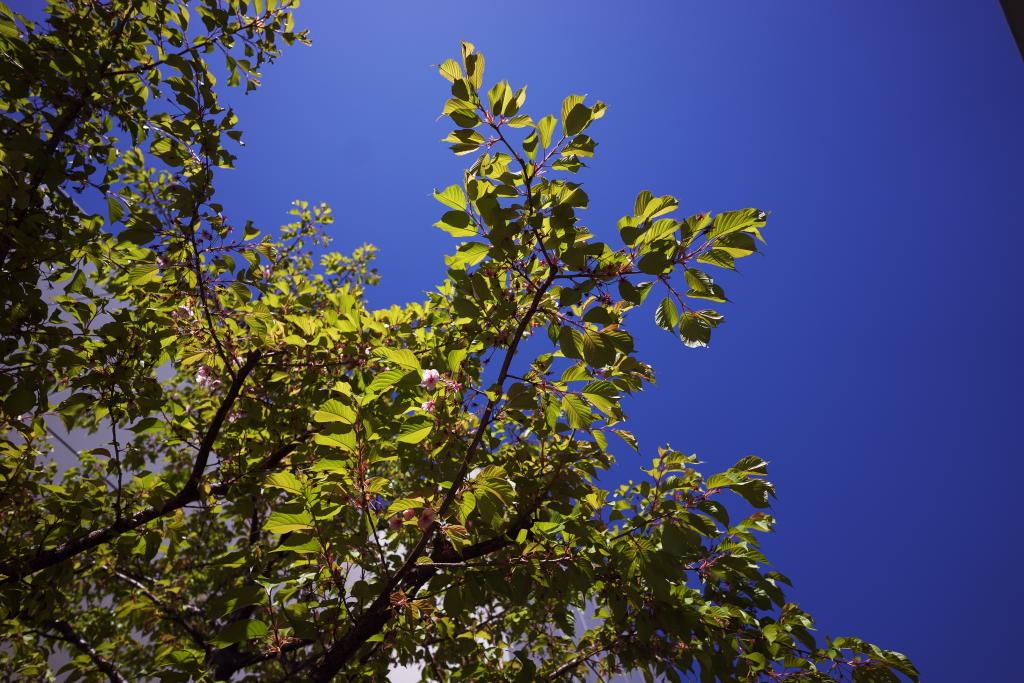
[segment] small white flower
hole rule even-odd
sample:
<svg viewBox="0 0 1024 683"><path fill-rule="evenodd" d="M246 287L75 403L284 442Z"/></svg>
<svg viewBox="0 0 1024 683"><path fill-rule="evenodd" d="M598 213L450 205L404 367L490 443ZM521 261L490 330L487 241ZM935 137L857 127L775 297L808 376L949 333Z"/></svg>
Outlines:
<svg viewBox="0 0 1024 683"><path fill-rule="evenodd" d="M429 412L433 412L436 404L435 399L431 399L421 404L422 410Z"/></svg>
<svg viewBox="0 0 1024 683"><path fill-rule="evenodd" d="M420 386L424 388L429 392L433 392L435 389L437 384L440 380L440 373L435 369L430 368L424 371L422 376L422 380Z"/></svg>

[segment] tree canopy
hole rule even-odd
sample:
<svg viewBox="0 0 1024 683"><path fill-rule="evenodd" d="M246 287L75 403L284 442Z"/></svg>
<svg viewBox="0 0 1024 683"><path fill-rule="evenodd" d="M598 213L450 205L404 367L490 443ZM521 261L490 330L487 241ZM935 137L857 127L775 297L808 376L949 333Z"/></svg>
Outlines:
<svg viewBox="0 0 1024 683"><path fill-rule="evenodd" d="M917 680L908 659L853 637L816 639L811 618L785 596L789 581L762 555L758 539L774 527L766 462L750 455L722 473L704 473L695 454L640 444L629 431L622 401L655 380L655 370L637 354L630 330L650 297L656 323L689 347L705 347L722 320L723 287L711 276L756 251L767 212L753 208L685 216L675 198L642 191L618 224L618 240L604 243L580 221L589 197L574 175L592 159L605 104L570 94L555 114L527 114L525 89L503 80L484 85L484 56L468 43L438 68L450 91L441 111L456 126L445 141L469 162L461 179L437 192L439 227L458 241L438 272L440 284L421 301L373 311L364 295L378 280L369 244L348 255L329 251L330 208L297 200L279 232L228 219L215 194L217 172L232 165L238 118L217 96L221 86L258 88L261 68L308 34L293 27L294 1L50 0L46 23L36 25L0 3L0 392L3 402L0 454L0 668L8 678L46 679L60 651L67 680L351 680L381 678L397 664L421 665L424 680L576 680L640 670L648 680ZM613 450L634 450L649 462L640 479L606 491L600 476L614 464ZM88 434L95 447L78 448L60 434Z"/></svg>

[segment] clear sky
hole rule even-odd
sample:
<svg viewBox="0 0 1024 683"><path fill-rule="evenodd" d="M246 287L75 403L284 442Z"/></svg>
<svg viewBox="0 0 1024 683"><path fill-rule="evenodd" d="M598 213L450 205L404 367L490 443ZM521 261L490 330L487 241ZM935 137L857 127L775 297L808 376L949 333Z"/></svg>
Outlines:
<svg viewBox="0 0 1024 683"><path fill-rule="evenodd" d="M557 111L564 94L587 93L608 103L608 115L592 128L599 150L582 177L592 202L586 224L608 237L641 188L679 196L686 213L756 206L771 211L764 256L744 260L741 274L721 278L733 302L710 350L689 350L640 315L639 351L658 371L659 385L628 406L633 426L649 453L663 441L724 467L750 452L768 458L778 490L779 529L768 543L769 558L797 584L791 596L817 617L822 634L854 634L911 655L927 682L1003 680L1014 670L1021 611L1019 493L1021 473L1021 295L1024 276L1017 262L1024 237L1020 208L1024 175L1024 68L996 0L906 0L727 2L343 2L306 0L297 24L313 29L314 47L293 49L265 74L265 87L248 97L233 96L247 140L236 170L222 177L219 187L227 215L271 227L281 224L292 198L329 202L336 209L336 247L346 251L367 240L380 246L383 282L370 298L378 306L420 298L444 276L442 258L457 242L431 225L443 211L429 191L459 181L464 159L454 159L439 140L450 129L436 120L448 90L431 65L456 54L460 38L474 41L487 58L487 78L529 84L526 110L537 115ZM631 477L639 462L625 454L611 481Z"/></svg>

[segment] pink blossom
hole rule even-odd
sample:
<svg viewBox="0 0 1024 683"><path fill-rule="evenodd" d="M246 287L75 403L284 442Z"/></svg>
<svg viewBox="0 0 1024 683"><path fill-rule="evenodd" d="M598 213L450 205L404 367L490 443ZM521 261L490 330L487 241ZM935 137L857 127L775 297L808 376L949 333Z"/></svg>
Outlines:
<svg viewBox="0 0 1024 683"><path fill-rule="evenodd" d="M433 412L435 408L436 402L433 398L429 400L422 403L421 406L422 409L427 412Z"/></svg>
<svg viewBox="0 0 1024 683"><path fill-rule="evenodd" d="M420 386L426 389L430 392L434 391L438 382L440 381L440 373L435 369L430 368L424 371L422 376L422 380Z"/></svg>
<svg viewBox="0 0 1024 683"><path fill-rule="evenodd" d="M434 509L430 507L426 507L422 512L418 522L418 526L420 530L426 532L433 526L436 513Z"/></svg>
<svg viewBox="0 0 1024 683"><path fill-rule="evenodd" d="M215 390L220 387L221 381L213 376L213 371L206 365L201 366L195 377L195 383L200 387L209 390Z"/></svg>
<svg viewBox="0 0 1024 683"><path fill-rule="evenodd" d="M401 528L403 522L401 517L397 515L390 517L387 524L392 531L396 531Z"/></svg>

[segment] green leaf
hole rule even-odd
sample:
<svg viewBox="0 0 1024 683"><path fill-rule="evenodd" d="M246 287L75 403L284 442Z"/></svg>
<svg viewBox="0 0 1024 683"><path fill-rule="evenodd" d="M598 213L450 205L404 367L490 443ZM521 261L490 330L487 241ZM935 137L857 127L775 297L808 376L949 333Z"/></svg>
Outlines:
<svg viewBox="0 0 1024 683"><path fill-rule="evenodd" d="M471 491L467 490L462 493L460 498L457 503L458 507L458 518L463 521L466 520L476 507L477 501L476 495Z"/></svg>
<svg viewBox="0 0 1024 683"><path fill-rule="evenodd" d="M667 524L663 526L662 539L662 547L671 554L679 558L688 559L702 551L700 535L690 529L684 529L675 524Z"/></svg>
<svg viewBox="0 0 1024 683"><path fill-rule="evenodd" d="M580 332L568 326L563 326L559 332L559 343L560 349L563 355L568 358L579 359L583 359L583 338Z"/></svg>
<svg viewBox="0 0 1024 683"><path fill-rule="evenodd" d="M711 223L711 214L706 212L705 213L697 214L689 217L684 220L684 233L691 239L707 227Z"/></svg>
<svg viewBox="0 0 1024 683"><path fill-rule="evenodd" d="M313 528L313 520L310 514L305 510L295 513L286 512L279 510L275 510L270 515L264 525L264 529L269 533L280 535L288 532Z"/></svg>
<svg viewBox="0 0 1024 683"><path fill-rule="evenodd" d="M588 330L583 334L582 341L582 347L584 360L591 366L597 368L603 367L612 363L615 357L615 350L613 344L600 333L592 330Z"/></svg>
<svg viewBox="0 0 1024 683"><path fill-rule="evenodd" d="M534 123L529 115L516 115L507 120L507 126L514 128L520 128L528 126L533 126Z"/></svg>
<svg viewBox="0 0 1024 683"><path fill-rule="evenodd" d="M763 476L767 475L767 468L768 462L757 456L751 455L745 457L740 460L730 469L736 471L747 473L756 476Z"/></svg>
<svg viewBox="0 0 1024 683"><path fill-rule="evenodd" d="M576 103L570 110L565 118L565 122L564 126L566 134L572 136L581 133L591 121L591 109L580 103Z"/></svg>
<svg viewBox="0 0 1024 683"><path fill-rule="evenodd" d="M415 510L424 507L424 501L421 499L405 498L400 498L395 500L390 504L385 513L386 517L401 513L407 509L413 509Z"/></svg>
<svg viewBox="0 0 1024 683"><path fill-rule="evenodd" d="M446 59L439 67L439 74L453 84L456 80L463 78L462 70L459 64L453 59Z"/></svg>
<svg viewBox="0 0 1024 683"><path fill-rule="evenodd" d="M464 270L466 266L474 266L488 256L490 249L486 244L479 242L467 242L460 245L455 255L446 259L446 262L449 268L457 270Z"/></svg>
<svg viewBox="0 0 1024 683"><path fill-rule="evenodd" d="M593 418L590 408L584 400L573 394L566 394L562 399L562 409L565 413L570 427L577 429L583 429L588 428Z"/></svg>
<svg viewBox="0 0 1024 683"><path fill-rule="evenodd" d="M583 102L585 96L575 95L568 95L563 101L561 113L563 130L566 130L566 134L568 135L568 127L566 123L570 113L575 106Z"/></svg>
<svg viewBox="0 0 1024 683"><path fill-rule="evenodd" d="M411 350L403 348L379 347L373 352L377 355L396 365L416 371L421 371L422 367L415 355Z"/></svg>
<svg viewBox="0 0 1024 683"><path fill-rule="evenodd" d="M155 263L144 263L133 266L127 273L127 280L130 285L141 286L153 281L159 279L159 266Z"/></svg>
<svg viewBox="0 0 1024 683"><path fill-rule="evenodd" d="M512 92L508 82L503 80L495 84L488 92L488 101L491 114L498 116L504 109L508 101L512 96Z"/></svg>
<svg viewBox="0 0 1024 683"><path fill-rule="evenodd" d="M637 265L640 271L648 274L657 275L664 275L672 272L675 267L675 262L666 255L660 251L652 251L644 255L640 260Z"/></svg>
<svg viewBox="0 0 1024 683"><path fill-rule="evenodd" d="M422 442L431 432L434 426L434 420L428 416L422 415L415 415L404 420L396 437L396 441L404 443L415 444Z"/></svg>
<svg viewBox="0 0 1024 683"><path fill-rule="evenodd" d="M680 318L680 337L685 345L692 348L700 348L707 347L709 343L711 334L711 326L700 316L691 312L684 312Z"/></svg>
<svg viewBox="0 0 1024 683"><path fill-rule="evenodd" d="M757 251L756 240L751 234L742 232L734 232L734 233L723 235L716 241L714 246L716 251L723 251L735 258L739 258L747 256Z"/></svg>
<svg viewBox="0 0 1024 683"><path fill-rule="evenodd" d="M470 109L455 109L447 113L454 123L464 129L473 128L477 126L482 122L476 112Z"/></svg>
<svg viewBox="0 0 1024 683"><path fill-rule="evenodd" d="M645 190L638 193L638 194L634 204L634 216L641 216L646 206L653 199L653 195L649 190Z"/></svg>
<svg viewBox="0 0 1024 683"><path fill-rule="evenodd" d="M516 116L526 99L526 86L524 86L509 97L505 99L505 103L501 113L505 116L513 118L508 121L510 126L512 119L520 118ZM532 119L527 118L527 122L523 122L518 126L512 127L522 127L526 125L532 125Z"/></svg>
<svg viewBox="0 0 1024 683"><path fill-rule="evenodd" d="M303 484L292 472L282 471L270 474L265 481L264 485L282 489L291 493L300 494L303 489Z"/></svg>
<svg viewBox="0 0 1024 683"><path fill-rule="evenodd" d="M433 193L434 198L439 202L456 211L464 212L466 208L466 199L464 191L461 186L453 184L441 192L435 190Z"/></svg>
<svg viewBox="0 0 1024 683"><path fill-rule="evenodd" d="M634 213L635 217L640 221L649 220L670 212L678 208L678 200L671 196L654 197L651 192L645 190L639 194L635 202Z"/></svg>
<svg viewBox="0 0 1024 683"><path fill-rule="evenodd" d="M36 399L36 394L34 388L26 384L22 384L15 387L4 400L5 411L10 415L17 416L29 411L35 405Z"/></svg>
<svg viewBox="0 0 1024 683"><path fill-rule="evenodd" d="M692 298L698 298L721 302L727 301L724 292L720 286L716 285L711 277L706 273L697 269L691 268L685 270L685 277L690 288L686 295Z"/></svg>
<svg viewBox="0 0 1024 683"><path fill-rule="evenodd" d="M610 382L602 381L596 381L586 386L580 391L583 398L596 408L609 417L617 419L620 414L618 410L618 401L619 397L615 391L615 387Z"/></svg>
<svg viewBox="0 0 1024 683"><path fill-rule="evenodd" d="M310 472L326 472L347 473L351 472L355 463L352 458L348 457L339 458L335 457L327 457L319 459L308 467ZM354 446L350 451L355 452Z"/></svg>
<svg viewBox="0 0 1024 683"><path fill-rule="evenodd" d="M701 254L697 259L698 263L707 264L731 270L735 270L735 261L734 257L724 250L715 248Z"/></svg>
<svg viewBox="0 0 1024 683"><path fill-rule="evenodd" d="M162 432L166 426L159 418L150 417L148 418L144 418L128 429L137 434L156 433Z"/></svg>
<svg viewBox="0 0 1024 683"><path fill-rule="evenodd" d="M334 399L330 399L322 405L320 409L313 416L314 421L323 423L326 422L338 422L349 425L354 424L357 418L356 410Z"/></svg>
<svg viewBox="0 0 1024 683"><path fill-rule="evenodd" d="M580 168L585 167L585 164L580 161L577 157L570 155L555 161L552 165L553 170L561 170L573 173L578 172Z"/></svg>
<svg viewBox="0 0 1024 683"><path fill-rule="evenodd" d="M456 237L463 237L478 236L478 231L469 214L464 211L450 211L445 213L440 220L433 225L443 230Z"/></svg>
<svg viewBox="0 0 1024 683"><path fill-rule="evenodd" d="M445 139L445 141L454 143L449 148L458 156L467 154L476 150L484 143L484 139L481 134L471 129L460 129L451 132Z"/></svg>
<svg viewBox="0 0 1024 683"><path fill-rule="evenodd" d="M390 389L411 372L406 368L401 369L392 369L379 372L373 379L366 389L366 394L379 394Z"/></svg>
<svg viewBox="0 0 1024 683"><path fill-rule="evenodd" d="M522 141L522 146L528 158L532 160L535 159L538 143L538 136L535 130Z"/></svg>
<svg viewBox="0 0 1024 683"><path fill-rule="evenodd" d="M638 236L634 243L638 249L662 239L674 239L676 233L682 225L678 222L670 219L661 219L656 222Z"/></svg>
<svg viewBox="0 0 1024 683"><path fill-rule="evenodd" d="M220 619L240 608L267 603L267 595L265 590L257 586L241 586L229 589L223 594L210 602L209 610L212 617L216 619Z"/></svg>
<svg viewBox="0 0 1024 683"><path fill-rule="evenodd" d="M483 488L503 502L511 502L513 495L513 490L508 481L507 471L499 465L489 465L482 468L473 480L478 487Z"/></svg>
<svg viewBox="0 0 1024 683"><path fill-rule="evenodd" d="M655 318L656 324L665 329L670 331L674 330L679 320L679 312L676 306L670 297L666 296L660 303L655 313Z"/></svg>
<svg viewBox="0 0 1024 683"><path fill-rule="evenodd" d="M453 373L458 373L464 360L468 356L468 351L464 349L453 349L447 353L446 360L449 371Z"/></svg>
<svg viewBox="0 0 1024 683"><path fill-rule="evenodd" d="M634 434L628 431L620 429L612 429L611 431L622 439L633 451L639 452L638 441Z"/></svg>
<svg viewBox="0 0 1024 683"><path fill-rule="evenodd" d="M124 208L121 202L118 198L109 195L106 199L108 210L109 224L112 225L120 220L124 216L125 212Z"/></svg>
<svg viewBox="0 0 1024 683"><path fill-rule="evenodd" d="M562 155L566 157L593 157L597 144L593 139L586 135L582 134L578 134L563 148Z"/></svg>
<svg viewBox="0 0 1024 683"><path fill-rule="evenodd" d="M548 115L537 122L536 128L540 138L541 145L545 148L550 146L552 139L552 134L556 125L557 121L554 116Z"/></svg>
<svg viewBox="0 0 1024 683"><path fill-rule="evenodd" d="M462 47L463 63L466 69L467 78L474 88L479 89L482 84L485 60L482 54L474 52L475 48L473 44L463 40Z"/></svg>
<svg viewBox="0 0 1024 683"><path fill-rule="evenodd" d="M719 236L739 231L754 231L765 226L767 214L759 209L750 208L740 210L721 213L714 217L711 227L706 231L709 239Z"/></svg>
<svg viewBox="0 0 1024 683"><path fill-rule="evenodd" d="M248 619L231 622L226 626L211 640L211 644L219 648L224 648L234 644L257 638L262 638L267 636L269 632L268 626L261 621L254 619Z"/></svg>
<svg viewBox="0 0 1024 683"><path fill-rule="evenodd" d="M314 435L314 439L315 443L348 452L356 452L357 444L354 431L350 431L338 433L318 433Z"/></svg>
<svg viewBox="0 0 1024 683"><path fill-rule="evenodd" d="M634 350L634 342L632 336L623 329L615 329L613 330L603 330L600 334L606 345L610 345L612 349L616 350L624 354L631 354Z"/></svg>
<svg viewBox="0 0 1024 683"><path fill-rule="evenodd" d="M280 544L269 552L282 553L289 552L301 555L319 555L322 551L320 543L313 535L297 532L282 538Z"/></svg>

